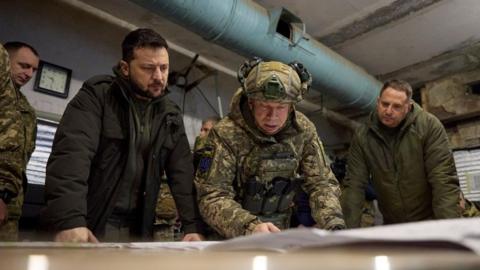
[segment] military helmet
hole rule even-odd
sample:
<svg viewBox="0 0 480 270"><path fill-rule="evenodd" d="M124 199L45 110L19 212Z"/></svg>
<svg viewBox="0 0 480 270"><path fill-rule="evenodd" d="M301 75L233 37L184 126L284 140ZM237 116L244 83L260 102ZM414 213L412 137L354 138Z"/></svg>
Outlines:
<svg viewBox="0 0 480 270"><path fill-rule="evenodd" d="M249 98L271 101L288 102L295 103L301 101L308 90L311 84L312 79L310 74L303 65L297 62L293 62L288 65L277 61L264 61L259 58L254 58L253 60L247 61L241 66L238 72L238 79L242 86L245 95Z"/></svg>

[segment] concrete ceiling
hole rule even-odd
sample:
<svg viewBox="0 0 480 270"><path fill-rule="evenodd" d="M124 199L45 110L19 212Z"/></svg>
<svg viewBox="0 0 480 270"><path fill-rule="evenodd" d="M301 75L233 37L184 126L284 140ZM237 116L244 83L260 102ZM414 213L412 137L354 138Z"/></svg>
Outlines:
<svg viewBox="0 0 480 270"><path fill-rule="evenodd" d="M297 15L306 23L307 33L375 76L381 80L394 77L406 79L416 86L437 78L459 72L478 68L480 53L480 1L476 0L322 0L315 1L306 0L258 0L255 1L267 8L283 6ZM141 26L154 27L166 37L172 47L190 57L197 53L201 56L200 61L233 76L239 64L243 61L242 57L225 48L209 43L186 29L176 25L161 17L128 1L120 0L59 0L84 9L88 9L95 13L110 16L110 20L128 27Z"/></svg>
<svg viewBox="0 0 480 270"><path fill-rule="evenodd" d="M396 77L407 79L416 85L429 80L465 69L470 69L478 67L478 43L480 39L480 2L476 0L352 0L326 0L318 1L298 0L294 1L284 0L257 0L266 7L285 6L303 19L307 26L308 32L320 41L351 61L365 68L368 72L381 78Z"/></svg>

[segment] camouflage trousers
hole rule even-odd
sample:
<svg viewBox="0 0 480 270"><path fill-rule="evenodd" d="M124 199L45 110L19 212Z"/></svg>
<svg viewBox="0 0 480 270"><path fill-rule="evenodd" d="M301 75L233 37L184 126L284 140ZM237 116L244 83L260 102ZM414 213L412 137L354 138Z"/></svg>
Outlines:
<svg viewBox="0 0 480 270"><path fill-rule="evenodd" d="M169 242L174 241L181 240L182 236L179 231L180 225L177 221L177 211L175 203L172 195L168 185L166 182L163 182L160 188L156 208L156 217L154 225L154 241L162 241Z"/></svg>
<svg viewBox="0 0 480 270"><path fill-rule="evenodd" d="M9 217L6 223L0 226L0 241L18 241L18 227L23 201L23 194L12 200L8 205L8 213Z"/></svg>
<svg viewBox="0 0 480 270"><path fill-rule="evenodd" d="M375 208L374 201L365 201L363 208L361 217L361 221L360 226L363 227L370 227L375 225Z"/></svg>
<svg viewBox="0 0 480 270"><path fill-rule="evenodd" d="M5 241L18 241L18 219L9 219L7 222L0 227L0 242Z"/></svg>

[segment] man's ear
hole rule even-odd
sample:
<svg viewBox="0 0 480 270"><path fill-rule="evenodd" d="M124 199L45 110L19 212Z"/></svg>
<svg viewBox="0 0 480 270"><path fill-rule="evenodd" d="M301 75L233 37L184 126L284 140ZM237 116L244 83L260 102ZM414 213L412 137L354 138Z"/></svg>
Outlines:
<svg viewBox="0 0 480 270"><path fill-rule="evenodd" d="M119 62L120 70L123 76L128 77L129 75L129 66L127 62L123 60L122 60Z"/></svg>

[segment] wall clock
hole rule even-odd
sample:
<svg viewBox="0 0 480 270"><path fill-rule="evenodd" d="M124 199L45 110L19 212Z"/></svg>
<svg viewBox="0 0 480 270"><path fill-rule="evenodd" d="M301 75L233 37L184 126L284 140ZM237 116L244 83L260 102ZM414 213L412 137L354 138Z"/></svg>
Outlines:
<svg viewBox="0 0 480 270"><path fill-rule="evenodd" d="M35 81L34 90L40 92L63 98L67 98L69 90L72 71L70 69L57 65L43 61L41 61L38 68Z"/></svg>

